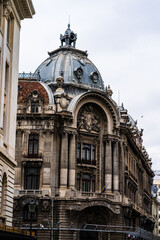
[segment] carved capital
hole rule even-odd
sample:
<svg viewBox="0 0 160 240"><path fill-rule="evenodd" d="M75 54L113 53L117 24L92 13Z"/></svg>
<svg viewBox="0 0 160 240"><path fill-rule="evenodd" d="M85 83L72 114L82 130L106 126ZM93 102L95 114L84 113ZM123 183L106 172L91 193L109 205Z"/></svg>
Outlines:
<svg viewBox="0 0 160 240"><path fill-rule="evenodd" d="M5 1L3 7L4 5L3 14L7 19L10 17L11 17L12 9L12 4L10 0L6 0L8 1Z"/></svg>

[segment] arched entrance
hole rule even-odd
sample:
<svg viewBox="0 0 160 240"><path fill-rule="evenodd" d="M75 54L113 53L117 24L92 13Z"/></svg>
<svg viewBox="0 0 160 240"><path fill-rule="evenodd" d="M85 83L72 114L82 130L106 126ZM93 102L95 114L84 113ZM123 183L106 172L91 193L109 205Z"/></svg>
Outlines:
<svg viewBox="0 0 160 240"><path fill-rule="evenodd" d="M95 206L93 207L89 207L85 209L80 213L78 223L79 224L81 225L83 230L81 232L80 230L79 240L107 240L107 234L105 233L100 232L92 231L92 229L94 230L96 229L96 225L106 225L109 223L110 219L110 210L104 207L99 206ZM85 228L83 227L86 226ZM87 230L88 228L88 232Z"/></svg>
<svg viewBox="0 0 160 240"><path fill-rule="evenodd" d="M98 232L83 231L81 231L80 234L80 240L90 240L90 239L94 240L98 240Z"/></svg>

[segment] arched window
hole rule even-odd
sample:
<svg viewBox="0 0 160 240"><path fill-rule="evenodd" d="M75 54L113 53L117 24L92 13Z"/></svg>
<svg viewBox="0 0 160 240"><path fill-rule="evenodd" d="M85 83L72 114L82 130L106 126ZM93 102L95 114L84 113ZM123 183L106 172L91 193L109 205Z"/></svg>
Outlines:
<svg viewBox="0 0 160 240"><path fill-rule="evenodd" d="M5 215L6 202L7 190L7 177L5 172L2 179L2 185L1 200L1 214L4 215Z"/></svg>

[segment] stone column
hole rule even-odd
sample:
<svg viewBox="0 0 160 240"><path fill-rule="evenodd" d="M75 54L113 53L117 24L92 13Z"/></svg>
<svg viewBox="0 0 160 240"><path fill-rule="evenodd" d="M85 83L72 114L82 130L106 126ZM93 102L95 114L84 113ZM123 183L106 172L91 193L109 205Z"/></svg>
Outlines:
<svg viewBox="0 0 160 240"><path fill-rule="evenodd" d="M111 145L111 141L106 141L105 157L105 186L106 184L108 185L106 189L106 190L110 192L112 189L112 152Z"/></svg>
<svg viewBox="0 0 160 240"><path fill-rule="evenodd" d="M70 139L69 155L69 188L75 188L75 172L76 156L76 138L75 134L71 136Z"/></svg>
<svg viewBox="0 0 160 240"><path fill-rule="evenodd" d="M38 153L41 154L45 151L43 151L44 147L44 142L45 136L43 136L47 134L45 133L43 133L42 130L40 130L39 135L39 146Z"/></svg>
<svg viewBox="0 0 160 240"><path fill-rule="evenodd" d="M67 188L67 178L68 162L68 135L69 134L65 133L62 135L61 148L61 155L60 170L60 188Z"/></svg>
<svg viewBox="0 0 160 240"><path fill-rule="evenodd" d="M22 154L23 154L27 155L28 153L28 147L29 133L28 131L24 132L22 130Z"/></svg>
<svg viewBox="0 0 160 240"><path fill-rule="evenodd" d="M113 154L113 175L114 173L113 180L113 190L115 191L119 191L119 161L118 146L118 142L116 142L114 143Z"/></svg>

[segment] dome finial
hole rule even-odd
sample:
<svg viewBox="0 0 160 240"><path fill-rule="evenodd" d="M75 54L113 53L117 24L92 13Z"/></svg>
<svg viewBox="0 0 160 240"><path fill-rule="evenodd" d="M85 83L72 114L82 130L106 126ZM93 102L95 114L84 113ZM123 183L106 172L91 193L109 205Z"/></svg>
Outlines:
<svg viewBox="0 0 160 240"><path fill-rule="evenodd" d="M69 31L70 29L70 15L69 15L68 28Z"/></svg>
<svg viewBox="0 0 160 240"><path fill-rule="evenodd" d="M73 47L75 48L77 38L77 34L75 34L72 30L71 32L70 25L70 16L69 18L68 29L66 30L64 35L61 34L60 37L61 43L61 47L63 47L63 44L64 42L65 44L64 46L67 47Z"/></svg>

